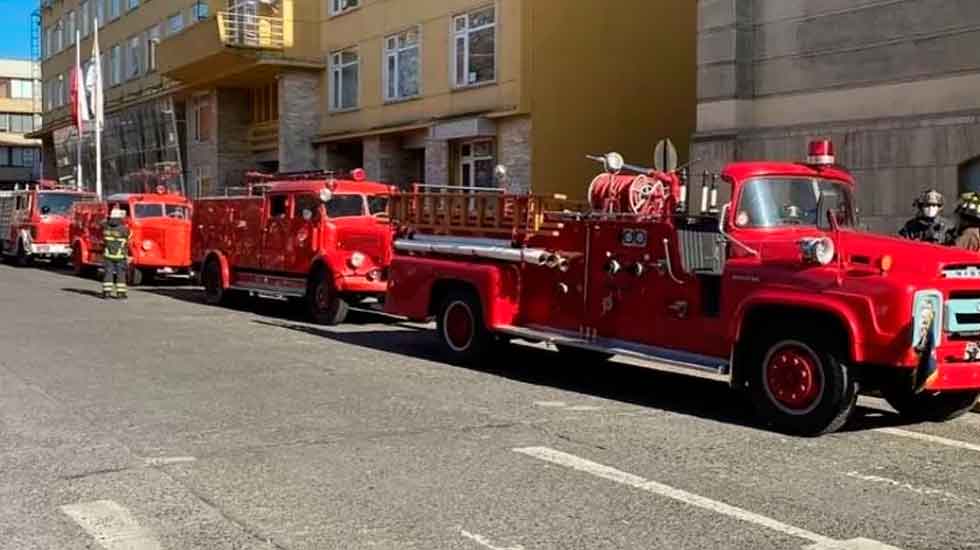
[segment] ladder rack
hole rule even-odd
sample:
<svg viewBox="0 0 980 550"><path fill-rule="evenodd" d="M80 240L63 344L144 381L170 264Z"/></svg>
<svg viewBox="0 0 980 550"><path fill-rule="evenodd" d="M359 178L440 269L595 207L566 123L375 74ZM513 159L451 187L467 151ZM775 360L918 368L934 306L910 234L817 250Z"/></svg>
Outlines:
<svg viewBox="0 0 980 550"><path fill-rule="evenodd" d="M564 225L555 214L587 211L587 204L566 199L562 196L516 195L491 191L461 192L417 192L396 194L391 197L389 214L394 224L401 229L425 234L444 235L480 236L521 240L537 235L557 236Z"/></svg>

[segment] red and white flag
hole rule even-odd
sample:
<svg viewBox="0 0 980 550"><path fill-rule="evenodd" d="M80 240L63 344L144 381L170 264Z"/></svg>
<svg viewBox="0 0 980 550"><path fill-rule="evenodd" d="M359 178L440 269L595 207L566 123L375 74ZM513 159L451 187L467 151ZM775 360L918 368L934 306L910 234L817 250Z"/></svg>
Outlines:
<svg viewBox="0 0 980 550"><path fill-rule="evenodd" d="M85 89L85 80L81 67L76 64L74 69L71 74L70 89L72 116L75 125L80 132L84 131L84 123L90 120L91 113L88 105L87 96Z"/></svg>
<svg viewBox="0 0 980 550"><path fill-rule="evenodd" d="M93 43L93 48L92 57L87 72L84 76L84 83L85 93L87 100L86 104L89 110L89 116L88 120L94 121L97 130L102 130L104 123L104 111L102 61L99 47L98 30L96 27Z"/></svg>

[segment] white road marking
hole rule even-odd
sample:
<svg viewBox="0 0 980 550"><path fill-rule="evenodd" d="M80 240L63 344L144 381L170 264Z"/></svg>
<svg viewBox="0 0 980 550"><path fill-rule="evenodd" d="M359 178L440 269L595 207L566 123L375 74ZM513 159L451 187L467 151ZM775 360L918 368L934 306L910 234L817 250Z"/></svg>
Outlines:
<svg viewBox="0 0 980 550"><path fill-rule="evenodd" d="M843 474L849 477L867 482L890 486L896 488L909 492L931 497L935 497L951 502L973 506L980 506L980 499L958 495L944 490L925 487L918 487L906 482L899 481L881 476L864 474L854 471Z"/></svg>
<svg viewBox="0 0 980 550"><path fill-rule="evenodd" d="M879 542L866 539L854 539L847 541L839 541L747 510L650 480L601 464L560 451L545 447L514 448L513 450L519 453L625 485L746 522L751 523L791 536L807 540L815 544L807 546L807 550L898 550L897 548Z"/></svg>
<svg viewBox="0 0 980 550"><path fill-rule="evenodd" d="M523 546L519 545L511 547L499 547L491 544L487 538L480 535L471 533L461 529L460 533L464 537L473 541L490 550L524 550Z"/></svg>
<svg viewBox="0 0 980 550"><path fill-rule="evenodd" d="M567 403L560 401L537 401L533 403L537 406L542 407L559 408L563 408L567 406Z"/></svg>
<svg viewBox="0 0 980 550"><path fill-rule="evenodd" d="M109 500L103 500L61 506L61 510L70 517L102 546L107 550L161 550L162 547L150 531L140 526L128 510L117 503Z"/></svg>
<svg viewBox="0 0 980 550"><path fill-rule="evenodd" d="M572 406L565 409L569 411L590 412L601 411L602 407L597 406L581 405L576 406Z"/></svg>
<svg viewBox="0 0 980 550"><path fill-rule="evenodd" d="M176 456L174 457L150 457L144 459L146 464L150 466L164 466L168 465L192 462L197 461L196 457L184 456Z"/></svg>
<svg viewBox="0 0 980 550"><path fill-rule="evenodd" d="M873 431L901 437L909 438L918 440L976 452L980 452L980 445L973 444L957 440L911 431L895 428L878 428Z"/></svg>

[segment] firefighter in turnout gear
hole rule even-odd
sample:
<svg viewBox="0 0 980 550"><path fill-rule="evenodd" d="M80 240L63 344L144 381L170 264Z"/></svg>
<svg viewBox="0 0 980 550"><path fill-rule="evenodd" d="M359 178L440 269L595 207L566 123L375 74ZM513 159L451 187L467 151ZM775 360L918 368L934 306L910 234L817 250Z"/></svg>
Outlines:
<svg viewBox="0 0 980 550"><path fill-rule="evenodd" d="M948 236L953 226L948 220L940 215L943 208L943 195L934 189L929 189L921 193L919 197L915 200L914 205L918 210L918 215L906 223L899 233L904 238L937 244L951 244Z"/></svg>
<svg viewBox="0 0 980 550"><path fill-rule="evenodd" d="M110 298L127 299L127 286L126 281L128 270L128 256L130 233L128 226L124 223L125 211L115 207L111 212L109 218L103 227L104 250L103 254L104 264L104 275L102 291L103 298Z"/></svg>
<svg viewBox="0 0 980 550"><path fill-rule="evenodd" d="M962 195L956 211L958 216L958 224L955 234L955 244L957 247L973 251L980 252L980 194L973 192L969 192Z"/></svg>

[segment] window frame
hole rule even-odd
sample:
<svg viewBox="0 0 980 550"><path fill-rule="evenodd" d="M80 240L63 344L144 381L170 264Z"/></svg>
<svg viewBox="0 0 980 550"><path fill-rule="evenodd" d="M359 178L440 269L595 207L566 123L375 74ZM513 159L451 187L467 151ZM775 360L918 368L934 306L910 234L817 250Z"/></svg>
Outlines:
<svg viewBox="0 0 980 550"><path fill-rule="evenodd" d="M455 160L458 167L457 178L457 186L462 189L474 189L479 187L476 181L476 162L489 161L494 165L497 161L498 150L495 138L476 138L462 141L458 143L458 148L455 155ZM491 151L489 155L477 155L472 152L476 145L485 143L489 144ZM464 166L470 165L470 181L464 181ZM464 155L463 147L470 147L470 155Z"/></svg>
<svg viewBox="0 0 980 550"><path fill-rule="evenodd" d="M77 12L73 10L66 11L65 20L65 32L66 36L64 41L66 50L74 45L76 40L77 20Z"/></svg>
<svg viewBox="0 0 980 550"><path fill-rule="evenodd" d="M153 25L146 30L143 34L145 38L143 42L145 50L146 70L147 74L156 72L158 68L157 51L162 36L163 24L158 23Z"/></svg>
<svg viewBox="0 0 980 550"><path fill-rule="evenodd" d="M267 216L267 220L285 220L290 218L292 200L291 202L289 193L277 193L273 194L267 195L268 211ZM283 203L282 207L283 211L279 214L274 213L275 200L282 199Z"/></svg>
<svg viewBox="0 0 980 550"><path fill-rule="evenodd" d="M360 52L357 46L347 48L330 52L330 84L327 91L330 95L329 110L336 113L355 111L360 108L361 79L360 74ZM350 67L355 67L357 84L354 96L353 106L343 107L343 70ZM352 52L357 56L354 62L343 63L343 54Z"/></svg>
<svg viewBox="0 0 980 550"><path fill-rule="evenodd" d="M88 37L92 32L91 15L91 2L96 0L83 0L79 5L78 11L80 15L79 20L79 25L82 38Z"/></svg>
<svg viewBox="0 0 980 550"><path fill-rule="evenodd" d="M121 45L117 43L110 48L109 62L110 68L110 80L111 86L122 84L122 75L123 71L122 62L122 49Z"/></svg>
<svg viewBox="0 0 980 550"><path fill-rule="evenodd" d="M141 34L129 36L126 40L126 51L125 76L124 81L128 81L137 79L141 77L143 73L143 61L142 46L143 40ZM133 63L135 60L135 73ZM136 46L134 49L134 43Z"/></svg>
<svg viewBox="0 0 980 550"><path fill-rule="evenodd" d="M166 28L167 32L167 36L172 36L178 34L183 31L185 27L184 20L184 15L182 11L180 12L174 13L167 17L167 24ZM179 19L179 28L174 29L173 22Z"/></svg>
<svg viewBox="0 0 980 550"><path fill-rule="evenodd" d="M382 76L383 96L386 103L394 103L414 99L423 96L423 49L422 25L415 25L384 37L382 52ZM415 49L417 57L417 90L414 95L400 95L400 54ZM399 38L415 30L416 40L412 46L399 47ZM394 59L394 74L391 74L390 63ZM392 40L396 41L393 49L388 47ZM391 84L393 84L394 95L390 95ZM394 75L394 82L390 81Z"/></svg>
<svg viewBox="0 0 980 550"><path fill-rule="evenodd" d="M137 9L141 4L140 0L126 0L126 10L127 14L130 11Z"/></svg>
<svg viewBox="0 0 980 550"><path fill-rule="evenodd" d="M484 6L468 10L462 13L458 13L451 18L450 37L450 77L453 89L464 89L496 84L499 76L499 28L500 24L499 17L499 11L496 4L489 4ZM469 73L468 69L471 63L470 45L472 33L493 28L494 43L493 62L493 78L483 81L469 82ZM494 15L493 23L477 27L469 27L470 19L472 15L492 8ZM460 38L464 39L464 78L461 84L457 66L458 50L458 43ZM457 23L461 20L466 21L464 30L459 30Z"/></svg>
<svg viewBox="0 0 980 550"><path fill-rule="evenodd" d="M362 8L362 0L327 0L328 4L328 12L330 17L335 17L347 14ZM338 7L350 1L355 1L357 5Z"/></svg>
<svg viewBox="0 0 980 550"><path fill-rule="evenodd" d="M211 94L202 94L192 97L192 138L194 143L210 143L213 138L214 115L212 107ZM207 135L203 136L202 129L206 126L202 123L204 113L209 117L207 128Z"/></svg>

